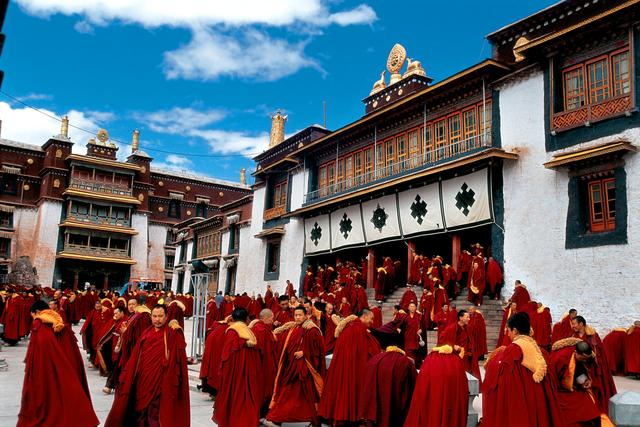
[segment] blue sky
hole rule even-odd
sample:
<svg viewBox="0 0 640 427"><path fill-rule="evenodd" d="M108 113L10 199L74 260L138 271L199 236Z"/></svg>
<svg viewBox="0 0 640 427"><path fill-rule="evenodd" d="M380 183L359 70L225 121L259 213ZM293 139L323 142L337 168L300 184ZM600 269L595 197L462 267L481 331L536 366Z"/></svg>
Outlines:
<svg viewBox="0 0 640 427"><path fill-rule="evenodd" d="M364 109L361 102L385 66L387 55L394 43L402 43L410 57L421 61L429 76L438 81L491 55L484 35L552 4L551 0L519 2L500 0L444 2L440 1L408 1L268 0L136 0L16 0L10 3L4 27L7 38L0 62L5 74L2 90L53 116L69 114L71 124L94 131L103 126L119 142L122 157L130 153L129 143L133 129L141 129L141 147L153 157L155 165L192 171L224 179L238 180L240 168L254 169L251 157L266 148L271 114L280 108L288 114L287 135L322 120L322 102L327 102L327 127L334 130L362 116ZM0 94L2 137L40 145L59 130L59 123ZM73 128L71 134L77 152L82 152L90 134Z"/></svg>

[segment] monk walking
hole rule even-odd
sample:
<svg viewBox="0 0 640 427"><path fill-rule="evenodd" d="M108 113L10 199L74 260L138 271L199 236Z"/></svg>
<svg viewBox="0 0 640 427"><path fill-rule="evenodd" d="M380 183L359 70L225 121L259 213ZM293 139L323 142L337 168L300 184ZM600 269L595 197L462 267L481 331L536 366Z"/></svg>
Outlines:
<svg viewBox="0 0 640 427"><path fill-rule="evenodd" d="M190 426L190 412L185 339L176 321L167 324L167 308L163 305L155 305L151 311L152 327L145 331L136 346L122 374L123 382L117 389L112 408L105 423L105 427L132 427L145 426L186 427Z"/></svg>
<svg viewBox="0 0 640 427"><path fill-rule="evenodd" d="M261 411L261 416L266 415L271 398L276 375L277 365L276 355L277 351L276 346L277 342L273 333L273 323L274 317L273 312L269 309L262 309L259 314L258 319L253 320L249 326L256 337L258 342L256 347L260 352L261 357L260 364L260 374L263 378L264 386L263 388L264 392L263 403Z"/></svg>

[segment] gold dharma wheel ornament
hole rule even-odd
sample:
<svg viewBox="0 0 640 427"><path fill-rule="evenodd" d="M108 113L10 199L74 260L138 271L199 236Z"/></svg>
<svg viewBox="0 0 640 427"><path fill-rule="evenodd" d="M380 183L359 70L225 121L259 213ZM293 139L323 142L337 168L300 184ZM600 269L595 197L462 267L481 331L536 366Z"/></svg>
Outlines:
<svg viewBox="0 0 640 427"><path fill-rule="evenodd" d="M387 62L387 68L391 75L389 84L391 85L401 80L402 76L400 72L406 60L406 50L403 46L399 44L395 44L392 48L389 54Z"/></svg>
<svg viewBox="0 0 640 427"><path fill-rule="evenodd" d="M97 134L96 136L99 142L104 146L109 139L109 135L108 132L104 129L100 129Z"/></svg>

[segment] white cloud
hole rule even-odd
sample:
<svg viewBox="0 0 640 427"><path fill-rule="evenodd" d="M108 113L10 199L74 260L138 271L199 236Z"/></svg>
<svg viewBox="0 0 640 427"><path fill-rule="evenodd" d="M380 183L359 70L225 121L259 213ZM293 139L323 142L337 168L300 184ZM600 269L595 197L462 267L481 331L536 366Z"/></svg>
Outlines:
<svg viewBox="0 0 640 427"><path fill-rule="evenodd" d="M164 72L169 79L177 78L211 80L223 76L257 79L263 81L272 81L295 73L304 68L314 68L324 73L317 61L307 56L304 51L307 40L294 40L302 35L309 37L321 34L321 28L333 25L344 26L373 23L377 18L376 13L370 6L363 4L351 9L333 11L335 4L330 0L236 0L232 1L172 0L15 0L28 13L46 18L56 14L79 17L80 21L75 24L76 31L83 33L92 33L95 26L106 26L113 22L141 25L146 28L168 27L189 29L192 33L191 41L178 49L164 53ZM269 36L268 28L285 28L289 30L286 39Z"/></svg>
<svg viewBox="0 0 640 427"><path fill-rule="evenodd" d="M165 75L170 79L181 78L189 79L212 80L224 75L256 79L262 81L272 81L295 73L302 68L314 68L323 71L316 61L307 57L304 52L306 42L291 43L282 39L273 39L267 35L254 30L249 30L239 37L233 37L222 35L212 31L199 29L195 31L190 43L174 51L164 52Z"/></svg>
<svg viewBox="0 0 640 427"><path fill-rule="evenodd" d="M252 157L268 148L269 134L265 132L254 134L250 134L242 132L227 131L221 130L205 129L203 130L193 130L190 135L199 137L205 140L209 146L212 152L223 154L241 154L248 157Z"/></svg>
<svg viewBox="0 0 640 427"><path fill-rule="evenodd" d="M223 110L209 109L202 111L191 108L174 107L168 110L160 110L155 112L145 113L135 113L133 118L147 124L152 131L160 133L176 134L180 134L194 128L199 128L222 120L226 114Z"/></svg>
<svg viewBox="0 0 640 427"><path fill-rule="evenodd" d="M171 154L166 157L166 161L171 164L178 166L187 166L192 164L193 162L185 156L173 154Z"/></svg>
<svg viewBox="0 0 640 427"><path fill-rule="evenodd" d="M0 119L2 123L1 137L3 138L40 146L53 136L60 133L60 122L48 116L62 117L67 114L71 125L69 129L69 137L74 142L73 153L86 153L85 145L91 135L73 126L92 131L99 129L96 117L105 117L109 114L113 117L112 113L96 112L85 113L75 110L71 110L63 114L40 108L46 115L29 108L15 108L7 102L0 102Z"/></svg>
<svg viewBox="0 0 640 427"><path fill-rule="evenodd" d="M184 156L180 155L172 154L166 155L165 161L154 161L153 166L157 168L173 170L180 171L185 171L195 173L191 168L193 164L192 160Z"/></svg>
<svg viewBox="0 0 640 427"><path fill-rule="evenodd" d="M22 96L18 96L17 99L21 100L19 101L25 102L35 100L51 100L53 99L53 95L48 94L34 93L30 93L29 94Z"/></svg>

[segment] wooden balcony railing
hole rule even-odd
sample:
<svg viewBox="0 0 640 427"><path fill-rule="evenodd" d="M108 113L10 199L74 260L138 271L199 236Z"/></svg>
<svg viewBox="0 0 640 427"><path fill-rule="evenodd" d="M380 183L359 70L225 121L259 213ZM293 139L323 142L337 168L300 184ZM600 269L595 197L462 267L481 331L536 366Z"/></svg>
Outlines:
<svg viewBox="0 0 640 427"><path fill-rule="evenodd" d="M64 251L70 253L93 256L107 257L122 258L129 258L127 249L108 248L102 247L97 247L73 244L71 243L64 243Z"/></svg>
<svg viewBox="0 0 640 427"><path fill-rule="evenodd" d="M92 214L68 213L67 219L80 222L87 222L100 225L108 225L122 227L130 227L131 223L128 219L118 219L110 217L104 217Z"/></svg>
<svg viewBox="0 0 640 427"><path fill-rule="evenodd" d="M279 217L285 214L286 208L285 210L285 206L277 206L272 208L271 208L264 211L263 220L266 221L275 218Z"/></svg>
<svg viewBox="0 0 640 427"><path fill-rule="evenodd" d="M72 178L69 184L69 188L71 188L98 193L120 196L132 196L132 191L128 187L111 183L97 182L88 180L84 180L76 178Z"/></svg>
<svg viewBox="0 0 640 427"><path fill-rule="evenodd" d="M590 123L602 120L625 113L633 109L631 94L621 96L611 98L596 104L587 105L581 108L557 113L552 116L552 131L562 131L586 125Z"/></svg>

